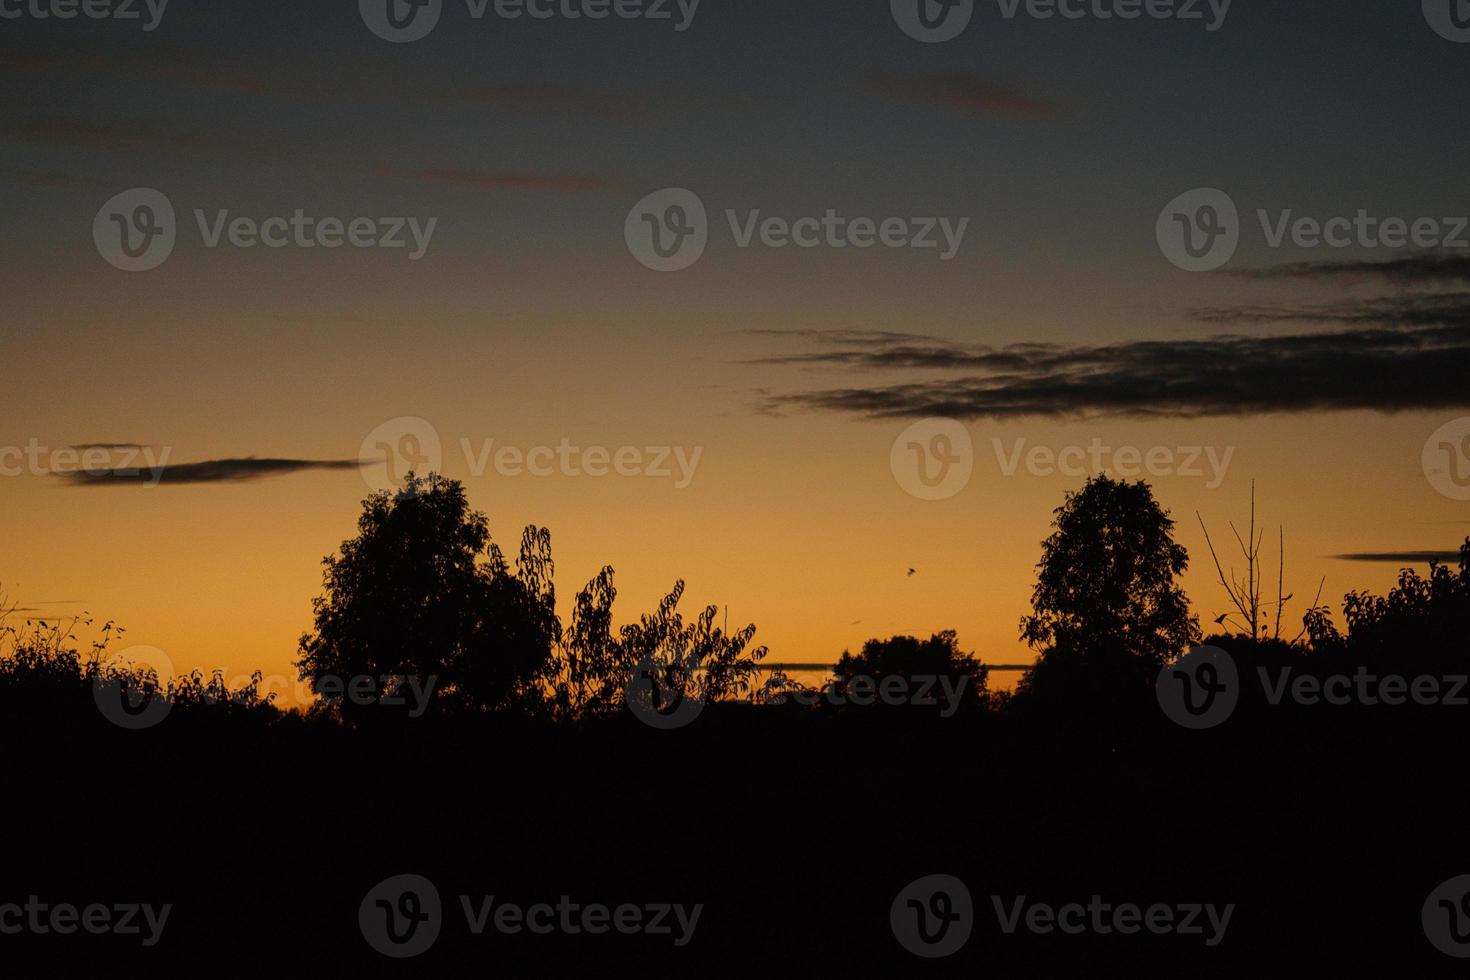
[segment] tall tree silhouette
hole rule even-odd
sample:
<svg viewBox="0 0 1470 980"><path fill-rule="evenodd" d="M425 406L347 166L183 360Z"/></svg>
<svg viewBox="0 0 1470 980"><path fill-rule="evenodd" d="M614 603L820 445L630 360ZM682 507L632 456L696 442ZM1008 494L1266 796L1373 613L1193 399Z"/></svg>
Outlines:
<svg viewBox="0 0 1470 980"><path fill-rule="evenodd" d="M526 529L515 576L491 539L485 515L469 509L463 486L457 481L409 475L402 489L377 493L364 501L357 537L342 544L340 554L325 558L324 594L314 600L315 629L300 640L298 667L317 690L329 689L329 677L337 684L357 683L372 695L340 699L343 717L362 717L400 677L434 678L437 697L461 709L488 711L536 695L536 680L546 667L559 627L554 613L549 535L543 528Z"/></svg>
<svg viewBox="0 0 1470 980"><path fill-rule="evenodd" d="M1067 494L1064 504L1055 511L1054 532L1044 543L1032 600L1034 614L1021 620L1021 635L1033 648L1083 656L1098 653L1135 658L1143 671L1155 670L1201 637L1198 621L1188 612L1188 599L1175 580L1188 566L1187 551L1172 539L1173 521L1155 499L1148 483L1116 481L1104 475L1090 479L1079 492Z"/></svg>

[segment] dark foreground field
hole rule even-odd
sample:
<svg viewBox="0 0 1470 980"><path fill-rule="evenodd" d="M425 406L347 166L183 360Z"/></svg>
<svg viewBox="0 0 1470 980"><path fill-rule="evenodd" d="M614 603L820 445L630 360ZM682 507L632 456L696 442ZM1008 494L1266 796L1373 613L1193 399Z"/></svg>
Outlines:
<svg viewBox="0 0 1470 980"><path fill-rule="evenodd" d="M1421 906L1439 883L1470 870L1466 832L1465 709L1285 708L1193 733L1151 714L1114 724L962 714L946 720L905 709L847 713L717 705L683 731L653 731L626 714L581 728L488 723L351 733L290 720L226 731L180 718L146 731L13 719L6 724L5 902L173 905L160 941L145 949L144 936L26 935L0 937L11 964L90 964L96 971L134 977L179 964L214 974L465 976L727 975L826 976L1216 976L1314 974L1341 967L1417 976L1450 975L1461 963L1433 949L1421 924ZM1209 947L1210 925L1197 935L1004 933L992 900L1088 904L1094 895L1108 903L1235 906L1222 940ZM687 944L670 935L470 933L459 897L519 904L704 905ZM924 960L899 945L889 907L911 881L936 873L962 879L974 899L973 934L953 956ZM417 958L392 960L368 945L358 908L378 882L405 873L432 880L444 904L437 941Z"/></svg>

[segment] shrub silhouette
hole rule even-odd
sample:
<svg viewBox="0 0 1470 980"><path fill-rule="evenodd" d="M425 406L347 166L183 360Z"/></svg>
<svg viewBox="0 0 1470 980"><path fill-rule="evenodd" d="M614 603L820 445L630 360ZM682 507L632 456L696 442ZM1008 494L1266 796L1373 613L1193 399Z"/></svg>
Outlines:
<svg viewBox="0 0 1470 980"><path fill-rule="evenodd" d="M97 688L106 687L137 702L154 697L168 699L171 715L198 720L202 718L269 722L278 716L273 694L260 693L262 675L257 671L245 684L231 689L221 670L207 673L197 669L178 677L160 677L152 667L115 658L108 648L127 631L109 620L96 629L96 636L84 651L77 638L78 631L95 623L86 613L66 621L27 619L15 624L8 622L13 612L0 595L0 717L12 723L16 721L106 724L95 699Z"/></svg>
<svg viewBox="0 0 1470 980"><path fill-rule="evenodd" d="M1347 629L1346 635L1334 626L1324 606L1310 610L1304 618L1313 651L1326 659L1399 669L1412 666L1425 671L1462 668L1470 655L1470 537L1461 546L1458 569L1432 562L1427 578L1411 568L1402 569L1396 586L1383 597L1355 590L1344 597L1343 614Z"/></svg>
<svg viewBox="0 0 1470 980"><path fill-rule="evenodd" d="M859 676L878 678L900 676L911 682L916 678L941 677L950 679L950 690L959 690L959 704L972 707L988 703L988 670L971 655L959 650L956 631L946 629L922 641L912 636L894 636L886 640L872 639L866 641L857 656L844 651L834 668L831 685L838 694L845 696L853 679ZM937 687L929 692L943 703L945 699L944 689ZM959 688L962 677L964 686Z"/></svg>
<svg viewBox="0 0 1470 980"><path fill-rule="evenodd" d="M688 623L676 609L685 591L685 582L679 580L654 613L623 627L615 637L611 629L611 606L616 596L612 568L606 566L577 598L571 626L553 657L554 672L550 680L550 703L558 714L575 717L604 713L623 704L636 671L646 671L669 691L708 702L751 691L760 660L767 655L766 647L749 647L757 628L751 624L731 634L713 625L719 608L710 604Z"/></svg>

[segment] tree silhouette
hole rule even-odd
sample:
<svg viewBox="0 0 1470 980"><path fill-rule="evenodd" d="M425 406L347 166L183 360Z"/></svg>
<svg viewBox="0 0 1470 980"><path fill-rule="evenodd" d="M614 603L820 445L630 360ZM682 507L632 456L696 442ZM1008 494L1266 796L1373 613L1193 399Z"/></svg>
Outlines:
<svg viewBox="0 0 1470 980"><path fill-rule="evenodd" d="M405 677L434 680L439 702L454 702L460 710L493 710L534 695L536 680L546 668L559 627L554 614L549 535L544 529L527 528L514 576L492 540L484 514L469 510L463 486L457 481L409 475L402 489L380 492L364 501L357 537L342 544L340 554L325 558L324 594L314 600L315 629L300 640L298 667L318 691L336 691L343 717L362 717ZM361 697L339 697L345 685L361 684Z"/></svg>
<svg viewBox="0 0 1470 980"><path fill-rule="evenodd" d="M1080 717L1117 710L1129 712L1147 711L1152 681L1159 668L1202 637L1197 618L1189 613L1187 596L1174 580L1187 568L1188 554L1172 537L1173 522L1145 482L1127 483L1102 475L1091 479L1077 492L1067 494L1063 505L1055 510L1054 532L1044 543L1032 600L1034 614L1021 620L1021 636L1041 654L1016 688L1021 704L1048 704Z"/></svg>

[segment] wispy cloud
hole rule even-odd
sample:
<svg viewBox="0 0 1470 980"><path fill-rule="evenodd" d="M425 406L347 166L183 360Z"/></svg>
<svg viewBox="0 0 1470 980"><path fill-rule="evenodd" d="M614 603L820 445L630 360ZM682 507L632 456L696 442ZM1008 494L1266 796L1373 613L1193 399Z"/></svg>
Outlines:
<svg viewBox="0 0 1470 980"><path fill-rule="evenodd" d="M601 191L613 188L615 184L606 178L582 176L542 174L522 172L493 172L457 169L414 169L383 166L379 168L379 175L408 179L426 183L499 190L546 190L570 193Z"/></svg>
<svg viewBox="0 0 1470 980"><path fill-rule="evenodd" d="M1392 411L1459 408L1470 404L1470 294L1292 308L1222 308L1197 313L1207 323L1301 321L1339 324L1341 330L1256 337L1228 333L1192 340L1136 341L1100 346L1019 343L999 347L970 345L905 334L795 333L820 349L759 358L754 364L841 368L849 371L964 372L958 376L767 395L761 407L768 412L812 410L875 418L944 416L958 418L1084 417L1179 418L1352 410Z"/></svg>
<svg viewBox="0 0 1470 980"><path fill-rule="evenodd" d="M179 485L240 482L313 470L343 470L356 469L363 465L360 460L325 460L269 459L247 457L151 467L107 468L78 470L55 474L75 486L123 486L160 483Z"/></svg>
<svg viewBox="0 0 1470 980"><path fill-rule="evenodd" d="M995 114L1038 118L1055 115L1058 110L1053 104L982 76L961 72L941 72L903 76L879 72L870 76L869 84L890 98L935 105L943 108L970 113Z"/></svg>
<svg viewBox="0 0 1470 980"><path fill-rule="evenodd" d="M1457 282L1470 284L1470 255L1446 253L1421 253L1413 256L1385 260L1311 261L1284 264L1264 268L1233 270L1230 274L1240 277L1259 279L1311 279L1380 280L1402 285L1435 284Z"/></svg>
<svg viewBox="0 0 1470 980"><path fill-rule="evenodd" d="M1451 565L1459 565L1460 551L1396 551L1394 552L1371 552L1343 554L1327 556L1334 559L1354 562L1393 563L1402 565L1425 564L1432 562Z"/></svg>

